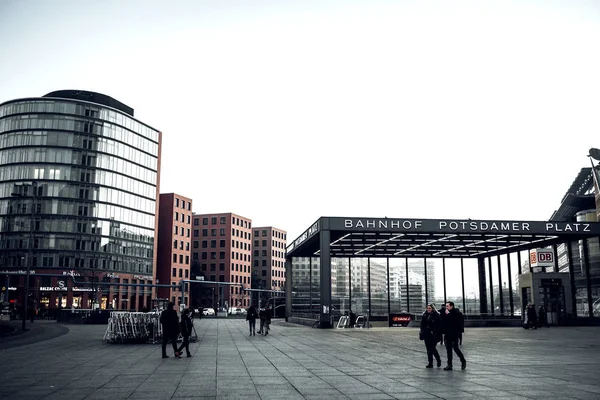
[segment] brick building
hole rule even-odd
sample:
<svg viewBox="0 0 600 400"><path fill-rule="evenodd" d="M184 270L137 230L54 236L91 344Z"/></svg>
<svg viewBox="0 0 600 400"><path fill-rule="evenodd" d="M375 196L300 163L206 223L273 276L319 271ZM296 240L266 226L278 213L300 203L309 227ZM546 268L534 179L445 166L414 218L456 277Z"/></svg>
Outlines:
<svg viewBox="0 0 600 400"><path fill-rule="evenodd" d="M192 199L173 193L160 194L158 232L158 249L156 275L156 282L162 284L172 284L172 288L157 287L157 297L169 299L177 305L181 303L181 292L179 286L181 280L190 278L192 210ZM185 291L184 304L189 305L189 290Z"/></svg>

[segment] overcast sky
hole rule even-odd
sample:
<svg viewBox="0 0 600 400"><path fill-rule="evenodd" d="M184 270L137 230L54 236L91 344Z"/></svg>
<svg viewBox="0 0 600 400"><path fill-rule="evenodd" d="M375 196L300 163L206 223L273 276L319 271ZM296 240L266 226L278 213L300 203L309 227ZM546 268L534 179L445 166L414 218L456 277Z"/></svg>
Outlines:
<svg viewBox="0 0 600 400"><path fill-rule="evenodd" d="M31 1L1 0L0 5L0 102L23 97L37 97L58 89L81 89L105 93L135 109L135 117L163 132L161 193L175 192L193 198L196 213L233 212L252 219L254 226L271 225L289 231L288 243L322 216L544 220L550 217L580 169L588 166L587 149L600 146L600 1L373 1L256 1Z"/></svg>

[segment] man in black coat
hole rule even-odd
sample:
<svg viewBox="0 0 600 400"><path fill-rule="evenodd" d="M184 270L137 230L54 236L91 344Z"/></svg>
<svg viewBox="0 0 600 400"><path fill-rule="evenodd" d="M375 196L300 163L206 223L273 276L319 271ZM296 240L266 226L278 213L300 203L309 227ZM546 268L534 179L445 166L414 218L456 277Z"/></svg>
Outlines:
<svg viewBox="0 0 600 400"><path fill-rule="evenodd" d="M453 302L448 302L446 305L446 309L444 317L442 319L443 322L444 340L447 351L448 364L443 370L453 370L452 366L453 350L457 355L461 362L461 368L466 369L466 360L458 345L459 339L464 331L464 316L459 310L455 308Z"/></svg>
<svg viewBox="0 0 600 400"><path fill-rule="evenodd" d="M166 309L161 314L160 318L160 322L162 325L163 336L162 343L162 358L168 358L166 351L166 347L169 340L171 340L175 356L180 358L180 353L177 347L177 340L179 333L179 319L177 313L174 309L174 302L169 302Z"/></svg>

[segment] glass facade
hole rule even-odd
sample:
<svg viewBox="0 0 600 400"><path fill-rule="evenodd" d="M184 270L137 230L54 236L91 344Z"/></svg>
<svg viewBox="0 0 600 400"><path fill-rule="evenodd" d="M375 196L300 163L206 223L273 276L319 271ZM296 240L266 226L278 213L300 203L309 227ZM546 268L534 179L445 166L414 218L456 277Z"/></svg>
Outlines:
<svg viewBox="0 0 600 400"><path fill-rule="evenodd" d="M65 269L90 268L112 272L152 274L154 247L158 173L159 132L136 120L124 112L102 105L74 99L49 97L17 100L0 105L0 245L2 266L6 268L24 267L28 248L32 248L31 267L38 269L42 268Z"/></svg>

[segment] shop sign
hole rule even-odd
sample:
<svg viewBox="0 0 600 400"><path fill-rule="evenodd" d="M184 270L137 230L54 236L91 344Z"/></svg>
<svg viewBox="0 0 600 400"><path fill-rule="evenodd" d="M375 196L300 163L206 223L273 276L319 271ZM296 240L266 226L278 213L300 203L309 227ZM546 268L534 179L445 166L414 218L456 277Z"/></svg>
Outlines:
<svg viewBox="0 0 600 400"><path fill-rule="evenodd" d="M108 278L119 278L119 275L115 273L107 273L106 276Z"/></svg>
<svg viewBox="0 0 600 400"><path fill-rule="evenodd" d="M554 267L554 253L552 249L532 249L530 255L530 267Z"/></svg>
<svg viewBox="0 0 600 400"><path fill-rule="evenodd" d="M151 276L141 275L133 275L133 279L144 280L152 280L152 278Z"/></svg>
<svg viewBox="0 0 600 400"><path fill-rule="evenodd" d="M596 223L548 222L534 221L530 222L520 221L495 221L473 220L451 220L372 218L331 218L330 229L335 230L351 231L355 230L378 231L420 232L427 233L497 233L520 234L524 233L543 234L567 234L600 233L600 224ZM301 236L298 240L303 241Z"/></svg>
<svg viewBox="0 0 600 400"><path fill-rule="evenodd" d="M389 317L389 326L392 327L403 327L408 325L414 318L415 317L411 314L407 313L391 313Z"/></svg>
<svg viewBox="0 0 600 400"><path fill-rule="evenodd" d="M73 270L69 271L62 271L63 275L71 276L75 277L76 276L81 276L81 275Z"/></svg>

